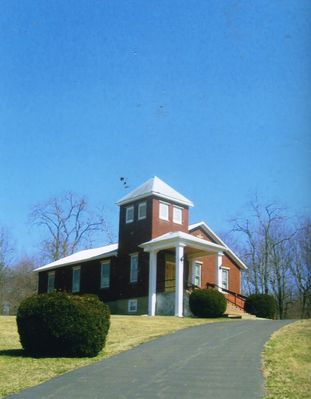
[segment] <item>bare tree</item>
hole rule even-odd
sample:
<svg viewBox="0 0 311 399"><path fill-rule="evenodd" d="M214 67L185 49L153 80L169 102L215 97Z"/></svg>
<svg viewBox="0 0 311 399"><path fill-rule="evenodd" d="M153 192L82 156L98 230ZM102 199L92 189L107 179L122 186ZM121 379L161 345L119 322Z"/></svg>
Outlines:
<svg viewBox="0 0 311 399"><path fill-rule="evenodd" d="M61 197L54 197L43 203L35 205L31 213L31 220L33 224L43 227L47 235L41 244L41 249L47 260L54 261L69 255L82 248L92 245L92 241L96 233L101 232L105 232L108 242L112 243L112 235L102 212L99 214L92 213L89 209L87 201L84 197L80 197L70 192Z"/></svg>
<svg viewBox="0 0 311 399"><path fill-rule="evenodd" d="M301 307L301 318L311 317L311 220L305 219L297 232L295 243L292 248L293 251L291 267L291 271L296 283L297 290L298 290Z"/></svg>
<svg viewBox="0 0 311 399"><path fill-rule="evenodd" d="M4 294L3 292L4 300L4 307L3 311L7 314L16 314L17 309L22 300L33 294L37 293L37 275L33 271L37 264L37 263L33 258L25 257L15 263L10 267L6 270L5 281Z"/></svg>
<svg viewBox="0 0 311 399"><path fill-rule="evenodd" d="M4 304L5 300L4 295L6 279L7 272L10 264L12 260L13 246L8 230L3 227L0 227L0 306L2 311Z"/></svg>
<svg viewBox="0 0 311 399"><path fill-rule="evenodd" d="M246 279L245 285L247 289L247 294L256 293L273 294L277 300L279 317L284 318L286 311L286 307L291 290L289 273L291 258L288 244L296 234L286 227L287 219L282 213L282 209L275 204L262 204L256 199L250 203L250 216L246 218L234 220L233 231L241 234L244 245L242 256L249 268L245 275Z"/></svg>

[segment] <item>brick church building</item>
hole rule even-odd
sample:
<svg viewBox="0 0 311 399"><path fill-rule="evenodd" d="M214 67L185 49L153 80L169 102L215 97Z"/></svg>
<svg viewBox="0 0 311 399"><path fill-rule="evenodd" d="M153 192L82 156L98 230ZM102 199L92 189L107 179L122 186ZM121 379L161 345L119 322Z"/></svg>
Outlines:
<svg viewBox="0 0 311 399"><path fill-rule="evenodd" d="M157 177L153 177L117 202L120 209L119 224L119 243L81 251L36 269L39 275L39 293L61 290L76 293L90 293L95 294L110 307L112 314L147 314L151 316L159 314L169 314L181 316L189 314L187 299L190 290L194 287L202 287L211 286L223 292L228 301L237 303L240 299L241 273L247 267L238 257L203 221L189 226L189 209L193 206L192 202Z"/></svg>

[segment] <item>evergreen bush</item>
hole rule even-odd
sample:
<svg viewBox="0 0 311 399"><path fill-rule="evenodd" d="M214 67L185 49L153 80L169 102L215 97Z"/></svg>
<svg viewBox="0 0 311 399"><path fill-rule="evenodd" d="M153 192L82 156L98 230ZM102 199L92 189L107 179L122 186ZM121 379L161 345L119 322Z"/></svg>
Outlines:
<svg viewBox="0 0 311 399"><path fill-rule="evenodd" d="M189 304L191 312L196 316L205 318L212 317L219 317L223 315L226 309L227 304L224 295L218 291L213 289L195 289L190 295L189 300Z"/></svg>
<svg viewBox="0 0 311 399"><path fill-rule="evenodd" d="M96 295L74 295L62 292L54 292L56 293L34 295L24 300L20 305L17 312L17 324L22 346L26 352L33 356L60 356L73 357L96 356L100 350L104 347L110 324L110 312L108 306L101 302Z"/></svg>
<svg viewBox="0 0 311 399"><path fill-rule="evenodd" d="M253 294L248 297L245 304L245 311L256 316L259 317L272 319L275 318L276 312L276 303L274 297L270 295L266 294Z"/></svg>

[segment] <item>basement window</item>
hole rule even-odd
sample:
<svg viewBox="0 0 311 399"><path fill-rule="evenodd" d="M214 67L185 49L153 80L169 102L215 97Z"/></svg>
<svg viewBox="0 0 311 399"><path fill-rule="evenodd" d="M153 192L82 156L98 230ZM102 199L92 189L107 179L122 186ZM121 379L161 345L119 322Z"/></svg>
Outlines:
<svg viewBox="0 0 311 399"><path fill-rule="evenodd" d="M128 312L131 313L136 313L137 311L137 299L130 299L128 302Z"/></svg>

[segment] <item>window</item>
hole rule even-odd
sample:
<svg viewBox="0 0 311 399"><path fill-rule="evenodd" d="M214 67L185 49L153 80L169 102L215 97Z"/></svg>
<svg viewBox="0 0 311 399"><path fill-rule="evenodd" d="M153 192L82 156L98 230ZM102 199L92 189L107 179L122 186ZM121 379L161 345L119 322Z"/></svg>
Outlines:
<svg viewBox="0 0 311 399"><path fill-rule="evenodd" d="M54 291L55 279L55 271L53 271L48 273L48 281L47 292L50 293Z"/></svg>
<svg viewBox="0 0 311 399"><path fill-rule="evenodd" d="M173 222L175 223L182 224L182 208L174 207L173 208Z"/></svg>
<svg viewBox="0 0 311 399"><path fill-rule="evenodd" d="M130 269L130 282L133 283L137 282L138 280L138 254L133 254L132 256L131 254Z"/></svg>
<svg viewBox="0 0 311 399"><path fill-rule="evenodd" d="M147 208L146 206L146 202L145 202L138 204L138 220L141 220L146 218L146 212Z"/></svg>
<svg viewBox="0 0 311 399"><path fill-rule="evenodd" d="M130 223L134 221L134 206L130 206L126 208L126 223Z"/></svg>
<svg viewBox="0 0 311 399"><path fill-rule="evenodd" d="M73 293L81 291L80 290L80 266L72 269L72 291Z"/></svg>
<svg viewBox="0 0 311 399"><path fill-rule="evenodd" d="M100 284L100 288L109 288L110 286L110 261L105 261L101 263L101 275Z"/></svg>
<svg viewBox="0 0 311 399"><path fill-rule="evenodd" d="M137 299L130 299L128 302L128 312L131 313L136 313L137 311Z"/></svg>
<svg viewBox="0 0 311 399"><path fill-rule="evenodd" d="M163 220L169 220L169 205L165 203L161 202L160 201L159 214L159 218Z"/></svg>
<svg viewBox="0 0 311 399"><path fill-rule="evenodd" d="M222 268L222 288L229 290L228 289L228 280L229 270L227 269Z"/></svg>
<svg viewBox="0 0 311 399"><path fill-rule="evenodd" d="M194 262L192 268L192 284L199 287L201 286L201 264L198 262Z"/></svg>

